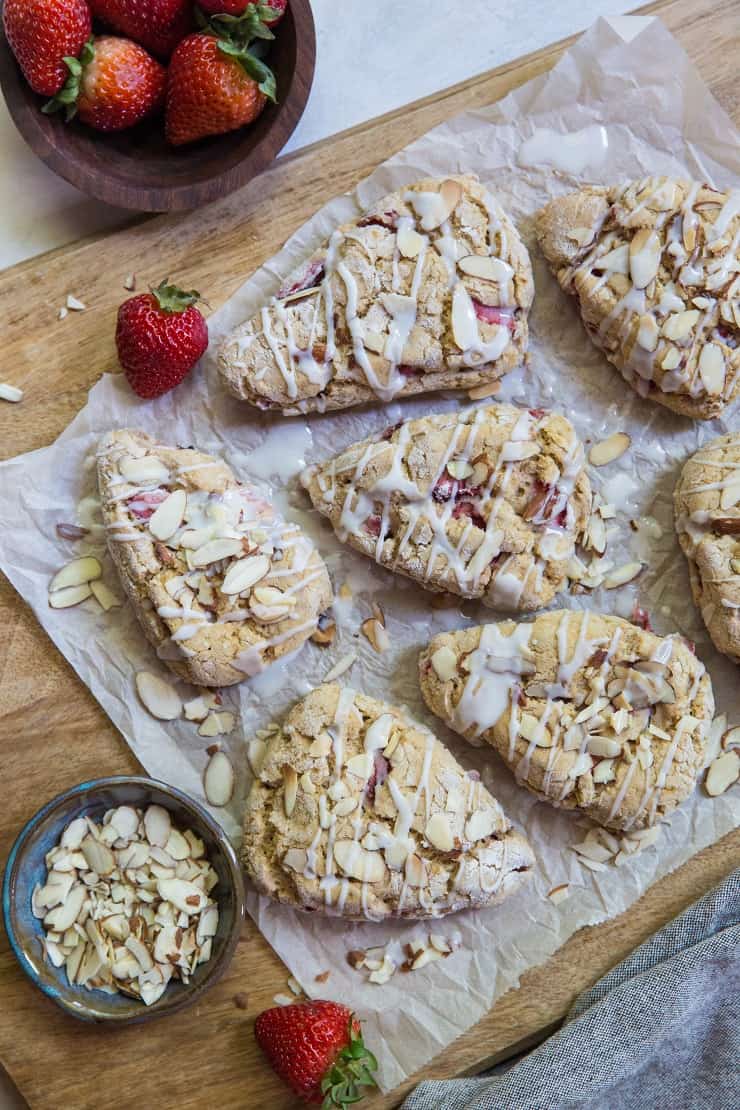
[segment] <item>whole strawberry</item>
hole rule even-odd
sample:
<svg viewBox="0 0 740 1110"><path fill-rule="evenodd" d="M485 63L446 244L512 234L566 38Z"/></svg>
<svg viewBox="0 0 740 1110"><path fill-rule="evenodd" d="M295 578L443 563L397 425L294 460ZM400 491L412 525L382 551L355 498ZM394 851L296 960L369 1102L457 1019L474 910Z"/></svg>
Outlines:
<svg viewBox="0 0 740 1110"><path fill-rule="evenodd" d="M363 1096L362 1088L377 1085L371 1072L377 1068L376 1058L363 1044L359 1023L348 1008L337 1003L319 1000L270 1009L260 1014L255 1022L255 1035L257 1042L273 1068L302 1100L314 1103L322 1102L325 1108L342 1107L359 1101Z"/></svg>
<svg viewBox="0 0 740 1110"><path fill-rule="evenodd" d="M54 96L62 87L70 74L64 59L70 57L76 58L91 35L91 15L85 0L5 0L3 12L3 24L6 37L26 80L34 91L44 96Z"/></svg>
<svg viewBox="0 0 740 1110"><path fill-rule="evenodd" d="M143 46L158 57L168 58L178 43L190 33L194 25L192 6L188 0L89 0L93 15L113 29Z"/></svg>
<svg viewBox="0 0 740 1110"><path fill-rule="evenodd" d="M116 345L120 363L133 390L141 397L149 399L160 396L179 384L208 347L208 331L206 321L195 305L200 298L196 291L185 292L165 280L159 286L125 301L119 308L116 332Z"/></svg>
<svg viewBox="0 0 740 1110"><path fill-rule="evenodd" d="M189 143L209 135L225 133L251 123L262 111L268 97L274 99L274 77L268 68L244 47L209 33L197 33L186 38L178 45L170 61L167 92L166 119L166 135L168 142L174 145Z"/></svg>
<svg viewBox="0 0 740 1110"><path fill-rule="evenodd" d="M163 106L166 92L166 70L139 45L129 40L112 36L99 36L85 44L78 60L67 58L70 75L65 87L41 109L47 114L64 109L68 120L77 113L80 120L98 130L107 132L121 130L132 126Z"/></svg>

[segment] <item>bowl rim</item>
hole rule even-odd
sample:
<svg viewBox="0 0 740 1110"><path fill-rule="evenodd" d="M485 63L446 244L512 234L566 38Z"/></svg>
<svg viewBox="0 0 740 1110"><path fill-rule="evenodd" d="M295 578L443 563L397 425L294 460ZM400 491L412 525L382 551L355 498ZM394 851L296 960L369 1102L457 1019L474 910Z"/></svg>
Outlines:
<svg viewBox="0 0 740 1110"><path fill-rule="evenodd" d="M140 775L118 775L85 781L67 789L49 800L25 823L14 840L6 861L2 891L2 907L5 930L13 953L20 967L34 985L68 1014L78 1019L105 1027L140 1023L169 1015L191 1004L219 980L230 964L239 939L246 909L246 898L243 876L236 852L222 827L201 804L183 791L163 781ZM214 835L227 861L235 904L234 923L217 962L213 964L209 977L200 984L192 981L160 1007L159 1001L153 1006L122 1015L106 1013L84 1003L73 1006L55 985L41 980L33 968L13 925L11 907L23 848L31 834L40 827L59 805L87 791L96 791L117 785L154 788L170 795L187 809L193 810Z"/></svg>
<svg viewBox="0 0 740 1110"><path fill-rule="evenodd" d="M254 147L248 150L235 162L228 160L225 166L198 180L141 185L111 177L98 166L94 167L61 145L57 145L34 123L37 113L26 114L29 88L24 80L0 24L0 45L10 58L11 66L6 69L0 57L0 88L13 124L28 148L52 171L89 197L116 207L142 213L189 212L227 196L257 177L274 162L300 122L311 92L316 64L316 37L315 22L310 0L289 0L288 10L293 20L297 17L300 27L295 36L295 62L287 89L278 104L278 111L270 126ZM238 142L244 128L215 137ZM0 16L5 1L0 0Z"/></svg>

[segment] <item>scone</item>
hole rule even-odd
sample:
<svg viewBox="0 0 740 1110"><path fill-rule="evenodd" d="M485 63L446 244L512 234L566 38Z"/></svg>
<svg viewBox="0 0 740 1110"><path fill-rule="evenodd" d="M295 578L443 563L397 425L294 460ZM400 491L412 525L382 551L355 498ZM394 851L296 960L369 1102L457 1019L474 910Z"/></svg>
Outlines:
<svg viewBox="0 0 740 1110"><path fill-rule="evenodd" d="M674 637L662 638L617 617L574 611L554 611L539 616L531 623L504 622L436 636L420 658L421 689L428 707L473 744L486 742L495 748L523 785L553 805L579 810L603 826L614 829L642 828L657 823L691 793L704 760L706 736L715 709L710 676L685 641Z"/></svg>
<svg viewBox="0 0 740 1110"><path fill-rule="evenodd" d="M520 362L527 345L527 316L534 294L529 255L507 214L473 175L441 180L425 179L382 198L359 219L336 228L328 242L292 273L274 299L224 339L219 352L220 375L229 393L258 407L290 413L341 409L371 401L457 387L468 388L495 381Z"/></svg>
<svg viewBox="0 0 740 1110"><path fill-rule="evenodd" d="M686 462L674 494L677 533L688 562L692 593L714 644L719 651L740 662L740 432L710 441Z"/></svg>
<svg viewBox="0 0 740 1110"><path fill-rule="evenodd" d="M98 447L98 480L109 549L127 595L150 643L175 674L200 686L229 686L252 676L283 655L298 648L315 631L319 615L332 604L332 591L326 568L310 542L296 525L284 522L254 488L237 480L228 465L195 449L163 446L142 431L122 430L105 434Z"/></svg>
<svg viewBox="0 0 740 1110"><path fill-rule="evenodd" d="M568 583L568 570L589 518L591 491L583 463L583 449L570 422L559 414L498 404L404 422L375 437L359 442L325 463L308 468L301 478L316 508L329 518L339 538L385 567L412 578L427 589L479 599L495 609L530 610L548 604Z"/></svg>
<svg viewBox="0 0 740 1110"><path fill-rule="evenodd" d="M740 372L740 190L722 194L703 184L652 176L626 185L609 187L591 186L550 202L537 216L537 235L543 251L562 288L577 297L582 317L591 338L638 393L691 418L710 419L719 415L738 393Z"/></svg>
<svg viewBox="0 0 740 1110"><path fill-rule="evenodd" d="M513 830L501 807L472 772L466 772L430 731L410 720L402 711L335 684L321 686L296 705L270 743L247 800L242 851L243 866L260 892L295 907L353 919L426 918L500 902L527 880L535 859L526 840Z"/></svg>

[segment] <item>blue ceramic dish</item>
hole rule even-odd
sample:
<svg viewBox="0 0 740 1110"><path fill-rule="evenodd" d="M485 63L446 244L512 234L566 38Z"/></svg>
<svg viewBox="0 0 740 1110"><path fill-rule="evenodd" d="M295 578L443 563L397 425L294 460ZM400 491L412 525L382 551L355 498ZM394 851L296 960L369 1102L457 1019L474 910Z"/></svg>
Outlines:
<svg viewBox="0 0 740 1110"><path fill-rule="evenodd" d="M25 825L13 846L6 867L3 888L3 911L6 931L17 960L34 984L68 1013L81 1020L116 1025L146 1021L172 1013L192 1003L220 978L231 960L240 934L244 912L244 887L238 859L222 828L196 801L169 785L142 777L123 776L85 782L52 799ZM56 968L44 959L41 945L42 923L33 916L30 900L36 883L43 883L46 875L45 854L58 843L64 829L76 816L89 815L100 818L107 809L125 804L144 809L150 803L165 807L172 815L173 824L182 829L190 828L203 840L207 855L220 880L212 893L219 905L219 923L210 960L196 968L188 984L173 981L158 1001L150 1006L123 994L113 995L79 986L69 986L64 967Z"/></svg>

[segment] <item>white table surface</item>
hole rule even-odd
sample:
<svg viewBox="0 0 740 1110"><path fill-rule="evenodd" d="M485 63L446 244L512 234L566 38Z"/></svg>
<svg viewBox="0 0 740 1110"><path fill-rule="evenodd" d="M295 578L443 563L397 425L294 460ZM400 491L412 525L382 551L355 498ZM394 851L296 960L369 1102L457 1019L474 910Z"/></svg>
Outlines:
<svg viewBox="0 0 740 1110"><path fill-rule="evenodd" d="M589 26L598 16L623 14L640 0L396 0L312 0L317 30L317 68L312 92L304 115L285 150L294 150L514 59ZM90 200L49 171L26 147L11 122L4 103L0 101L0 269L103 228L120 225L130 214ZM0 1110L12 1110L25 1105L0 1067Z"/></svg>

